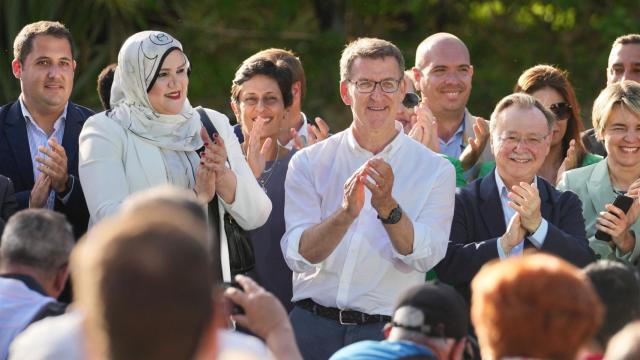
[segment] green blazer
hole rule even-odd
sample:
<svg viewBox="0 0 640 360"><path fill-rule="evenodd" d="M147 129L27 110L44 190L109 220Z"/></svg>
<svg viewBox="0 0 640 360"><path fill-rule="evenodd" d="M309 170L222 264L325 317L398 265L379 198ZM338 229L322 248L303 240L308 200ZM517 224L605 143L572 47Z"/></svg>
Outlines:
<svg viewBox="0 0 640 360"><path fill-rule="evenodd" d="M640 253L640 219L630 228L636 235L636 245L632 252L623 254L617 249L613 251L607 242L595 239L595 234L596 230L595 225L600 212L605 210L605 204L614 202L616 195L613 190L609 175L607 160L592 165L576 169L565 172L557 188L562 191L569 190L577 194L582 202L583 214L585 220L586 232L589 243L598 258L605 259L619 258L628 262L635 263Z"/></svg>

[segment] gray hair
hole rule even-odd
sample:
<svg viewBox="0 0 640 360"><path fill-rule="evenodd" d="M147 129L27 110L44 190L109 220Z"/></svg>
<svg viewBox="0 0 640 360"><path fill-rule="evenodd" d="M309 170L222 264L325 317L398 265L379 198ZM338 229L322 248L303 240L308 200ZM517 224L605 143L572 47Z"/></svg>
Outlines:
<svg viewBox="0 0 640 360"><path fill-rule="evenodd" d="M554 115L532 96L525 93L515 93L505 97L499 101L490 117L490 133L493 134L497 124L497 118L500 113L513 106L516 106L522 109L527 109L536 108L542 112L545 117L549 131L551 131L556 120Z"/></svg>
<svg viewBox="0 0 640 360"><path fill-rule="evenodd" d="M56 269L67 262L75 243L72 227L67 221L64 215L50 210L42 209L29 209L18 212L10 218L4 230L0 244L0 258L5 264L24 265L47 271Z"/></svg>
<svg viewBox="0 0 640 360"><path fill-rule="evenodd" d="M360 38L348 44L342 53L340 61L340 77L341 81L349 80L351 73L351 68L354 61L358 58L381 59L388 57L392 57L396 59L399 67L399 76L405 71L405 64L403 56L400 50L392 43L385 40L374 38Z"/></svg>

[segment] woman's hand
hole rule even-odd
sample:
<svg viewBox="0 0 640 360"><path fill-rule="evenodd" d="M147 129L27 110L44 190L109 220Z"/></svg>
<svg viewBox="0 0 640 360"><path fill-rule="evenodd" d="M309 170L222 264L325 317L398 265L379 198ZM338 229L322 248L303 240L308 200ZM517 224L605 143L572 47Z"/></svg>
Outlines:
<svg viewBox="0 0 640 360"><path fill-rule="evenodd" d="M638 198L634 198L634 202L626 215L621 209L611 204L604 205L607 211L601 212L596 224L596 229L604 232L610 235L614 244L624 253L632 252L635 247L635 235L629 231L630 227L636 222L640 213L640 202Z"/></svg>
<svg viewBox="0 0 640 360"><path fill-rule="evenodd" d="M561 180L564 172L575 168L578 166L577 161L577 156L575 144L575 139L572 139L569 144L569 148L568 148L566 156L558 170L556 180L556 186Z"/></svg>
<svg viewBox="0 0 640 360"><path fill-rule="evenodd" d="M211 145L211 140L205 128L202 128L200 134L204 142L205 150L202 152L200 164L196 172L195 181L195 186L194 190L199 200L206 204L212 200L216 192L216 176L215 165L213 161L214 157L210 149Z"/></svg>
<svg viewBox="0 0 640 360"><path fill-rule="evenodd" d="M266 139L264 143L260 147L260 143L264 122L268 119L260 117L257 117L249 134L245 138L245 142L247 143L246 150L246 155L247 161L255 177L258 178L262 175L266 165L266 155L272 142L271 138Z"/></svg>
<svg viewBox="0 0 640 360"><path fill-rule="evenodd" d="M429 107L426 97L423 97L420 103L414 107L415 117L416 115L416 121L408 135L415 140L423 144L434 152L439 153L439 142L436 119Z"/></svg>

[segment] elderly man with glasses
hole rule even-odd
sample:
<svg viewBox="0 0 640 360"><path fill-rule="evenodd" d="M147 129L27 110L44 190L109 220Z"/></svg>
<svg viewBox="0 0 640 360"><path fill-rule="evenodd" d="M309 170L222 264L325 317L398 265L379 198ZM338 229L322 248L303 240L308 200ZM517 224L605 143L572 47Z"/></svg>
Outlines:
<svg viewBox="0 0 640 360"><path fill-rule="evenodd" d="M425 273L438 263L444 256L453 213L455 182L455 171L449 162L404 134L402 126L395 118L406 91L403 79L404 60L397 46L381 39L363 38L350 43L344 51L340 63L340 92L343 102L350 107L353 121L350 127L321 142L297 152L290 162L286 182L285 208L286 232L280 243L286 262L293 271L293 300L295 306L290 315L298 344L305 359L326 359L343 346L362 340L383 340L382 330L392 314L395 297L414 285L424 282Z"/></svg>
<svg viewBox="0 0 640 360"><path fill-rule="evenodd" d="M516 93L503 98L497 105L491 117L491 146L496 159L496 169L488 175L469 184L456 194L455 211L446 258L435 268L440 279L456 287L466 299L470 299L469 283L483 265L494 258L505 258L522 254L527 248L553 254L581 267L594 260L594 255L588 246L580 200L573 192L558 192L551 183L536 175L550 149L550 135L555 117L541 103L531 96L523 93Z"/></svg>

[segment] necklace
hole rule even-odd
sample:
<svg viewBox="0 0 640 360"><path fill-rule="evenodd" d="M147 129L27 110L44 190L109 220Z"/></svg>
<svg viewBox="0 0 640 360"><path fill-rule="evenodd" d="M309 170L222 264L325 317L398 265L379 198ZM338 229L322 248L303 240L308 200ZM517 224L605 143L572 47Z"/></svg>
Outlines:
<svg viewBox="0 0 640 360"><path fill-rule="evenodd" d="M265 193L268 192L266 188L274 172L274 170L277 165L279 160L280 146L276 144L277 148L276 156L274 161L271 166L267 169L265 169L258 180L259 183L262 188L265 192Z"/></svg>

